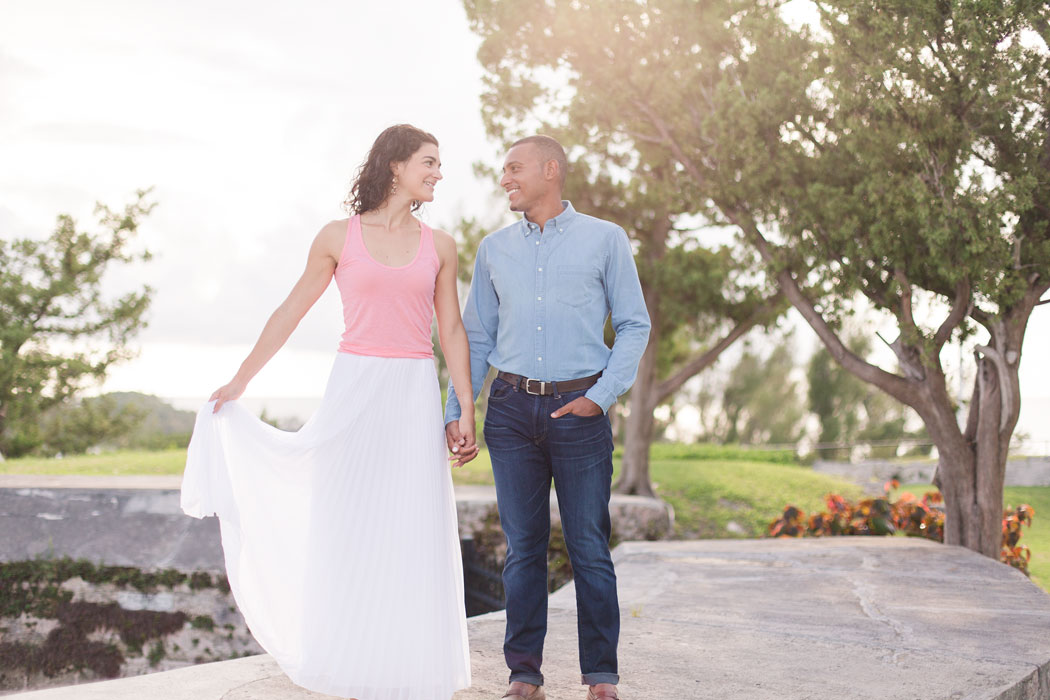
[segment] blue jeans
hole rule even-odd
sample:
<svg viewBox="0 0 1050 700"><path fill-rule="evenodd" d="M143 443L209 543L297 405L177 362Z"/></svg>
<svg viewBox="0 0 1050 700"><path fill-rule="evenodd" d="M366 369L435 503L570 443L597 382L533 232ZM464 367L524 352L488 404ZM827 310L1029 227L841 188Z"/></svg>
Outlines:
<svg viewBox="0 0 1050 700"><path fill-rule="evenodd" d="M563 531L574 575L578 616L579 654L583 684L618 683L617 650L620 623L615 574L609 548L611 524L608 508L612 473L612 432L607 415L584 417L569 414L553 420L550 413L583 394L584 390L545 396L532 396L497 377L490 390L484 433L493 468L501 525L507 541L507 555L503 573L507 621L504 651L511 680L543 685L540 669L547 624L547 553L550 530L550 487L552 479L556 488Z"/></svg>

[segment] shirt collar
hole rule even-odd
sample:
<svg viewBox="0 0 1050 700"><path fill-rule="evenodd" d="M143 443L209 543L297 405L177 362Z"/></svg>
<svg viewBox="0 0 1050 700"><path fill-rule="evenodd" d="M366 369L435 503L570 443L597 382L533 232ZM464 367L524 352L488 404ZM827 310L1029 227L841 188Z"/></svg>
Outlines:
<svg viewBox="0 0 1050 700"><path fill-rule="evenodd" d="M560 231L564 229L578 215L569 200L561 200L564 210L555 217L544 223L544 231L549 231L551 226ZM525 237L527 237L533 233L539 233L539 227L535 224L531 222L523 215L520 224L522 230Z"/></svg>

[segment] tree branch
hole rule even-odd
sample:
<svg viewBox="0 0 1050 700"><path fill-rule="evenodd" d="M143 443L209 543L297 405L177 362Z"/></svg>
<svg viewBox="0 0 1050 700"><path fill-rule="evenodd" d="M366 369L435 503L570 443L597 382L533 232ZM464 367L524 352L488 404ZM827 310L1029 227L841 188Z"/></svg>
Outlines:
<svg viewBox="0 0 1050 700"><path fill-rule="evenodd" d="M912 287L903 269L897 267L894 272L894 277L901 287L900 309L901 315L900 320L905 330L914 332L916 329L913 313L913 300Z"/></svg>
<svg viewBox="0 0 1050 700"><path fill-rule="evenodd" d="M980 393L979 374L980 370L979 359L979 353L974 352L975 365L977 365L978 377L975 377L973 391L967 417L967 421L964 433L964 439L971 445L976 441L981 404L980 403Z"/></svg>
<svg viewBox="0 0 1050 700"><path fill-rule="evenodd" d="M965 278L956 283L956 291L954 300L948 315L935 333L933 355L937 356L955 328L960 324L971 311L970 294L971 290L969 280Z"/></svg>
<svg viewBox="0 0 1050 700"><path fill-rule="evenodd" d="M663 140L670 148L674 156L686 169L697 185L702 187L706 180L697 166L684 152L670 131L665 121L646 103L638 99L633 99L632 103L650 122L660 134Z"/></svg>
<svg viewBox="0 0 1050 700"><path fill-rule="evenodd" d="M779 294L768 300L746 319L738 323L716 344L704 352L692 358L665 380L659 383L655 388L654 405L658 405L675 392L688 380L717 361L720 355L738 339L762 320L768 312L770 305L775 304Z"/></svg>
<svg viewBox="0 0 1050 700"><path fill-rule="evenodd" d="M664 145L664 139L660 137L641 133L633 130L625 129L624 132L631 138L637 141L660 145Z"/></svg>
<svg viewBox="0 0 1050 700"><path fill-rule="evenodd" d="M812 301L805 295L792 274L787 269L780 269L775 274L781 290L814 330L835 360L846 369L862 380L878 387L900 401L918 410L924 401L908 379L886 371L868 362L849 350L815 307ZM765 262L772 267L777 267L771 244L764 237L753 220L734 212L726 212L751 239Z"/></svg>
<svg viewBox="0 0 1050 700"><path fill-rule="evenodd" d="M991 346L976 345L974 353L980 353L991 359L999 377L999 383L1001 402L1001 410L999 431L1004 430L1009 418L1009 409L1013 401L1013 388L1009 378L1009 370L1006 359L999 350ZM997 340L993 335L993 343Z"/></svg>

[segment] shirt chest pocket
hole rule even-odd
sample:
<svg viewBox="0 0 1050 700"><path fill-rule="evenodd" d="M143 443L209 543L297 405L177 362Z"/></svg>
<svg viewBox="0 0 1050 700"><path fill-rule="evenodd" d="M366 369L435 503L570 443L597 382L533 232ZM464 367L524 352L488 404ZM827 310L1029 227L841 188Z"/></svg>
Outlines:
<svg viewBox="0 0 1050 700"><path fill-rule="evenodd" d="M554 297L558 302L571 307L578 307L590 303L600 296L603 291L598 268L587 265L559 265L554 268Z"/></svg>

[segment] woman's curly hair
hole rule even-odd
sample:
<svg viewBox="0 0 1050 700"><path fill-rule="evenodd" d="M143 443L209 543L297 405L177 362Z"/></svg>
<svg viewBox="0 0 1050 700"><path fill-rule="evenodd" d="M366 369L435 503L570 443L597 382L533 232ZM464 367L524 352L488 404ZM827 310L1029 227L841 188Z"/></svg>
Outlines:
<svg viewBox="0 0 1050 700"><path fill-rule="evenodd" d="M399 124L387 128L377 137L364 162L358 169L344 204L345 209L352 215L359 214L377 209L389 196L393 179L391 164L406 161L425 143L439 144L437 139L431 134L408 124ZM413 211L417 211L423 202L415 201L412 206Z"/></svg>

